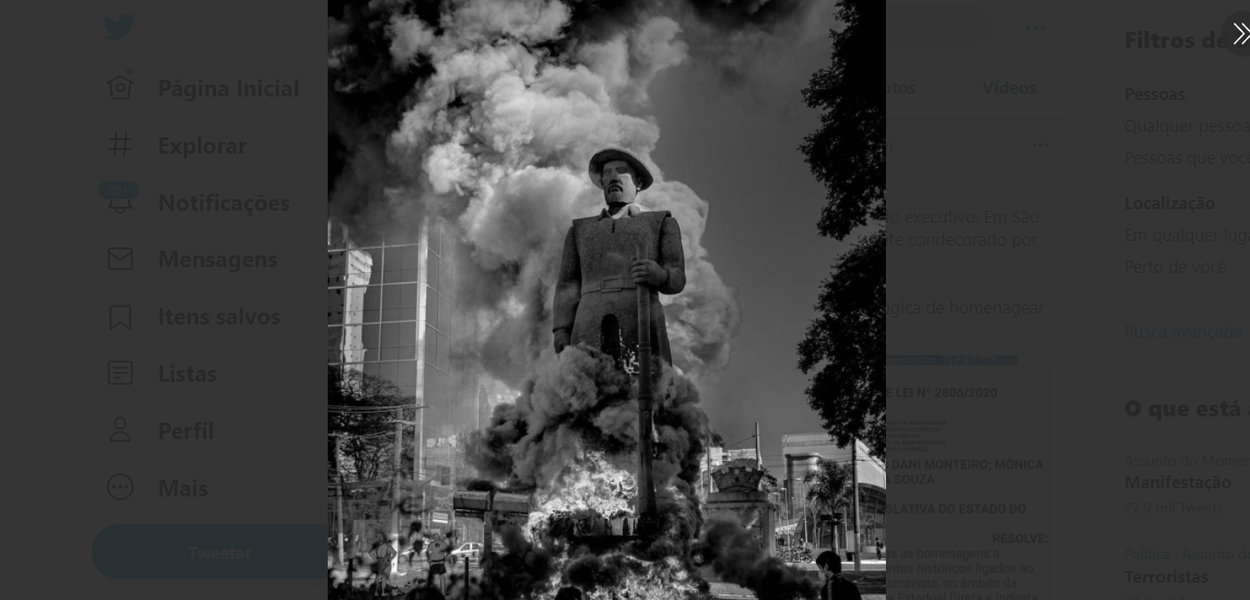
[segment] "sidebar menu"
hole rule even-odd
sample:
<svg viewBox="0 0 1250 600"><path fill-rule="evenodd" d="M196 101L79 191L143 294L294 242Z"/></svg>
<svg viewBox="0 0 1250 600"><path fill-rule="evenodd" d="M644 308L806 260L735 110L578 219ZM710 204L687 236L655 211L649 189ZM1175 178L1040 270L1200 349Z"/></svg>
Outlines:
<svg viewBox="0 0 1250 600"><path fill-rule="evenodd" d="M326 531L322 512L324 437L320 296L323 292L319 258L326 213L326 79L323 13L290 3L225 2L173 5L149 3L115 9L83 8L77 19L92 24L70 41L80 62L73 68L76 108L62 118L77 122L73 159L52 183L62 201L57 208L77 258L64 275L82 286L52 301L82 336L65 341L62 420L89 451L72 450L75 508L86 520L68 534L69 577L123 580L317 579Z"/></svg>

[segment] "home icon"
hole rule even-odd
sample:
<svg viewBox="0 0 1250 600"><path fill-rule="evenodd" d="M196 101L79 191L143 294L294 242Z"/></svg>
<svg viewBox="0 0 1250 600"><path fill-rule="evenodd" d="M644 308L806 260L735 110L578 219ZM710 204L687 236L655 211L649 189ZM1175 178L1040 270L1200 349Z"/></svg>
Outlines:
<svg viewBox="0 0 1250 600"><path fill-rule="evenodd" d="M129 99L133 81L124 76L118 76L109 80L107 83L112 99Z"/></svg>

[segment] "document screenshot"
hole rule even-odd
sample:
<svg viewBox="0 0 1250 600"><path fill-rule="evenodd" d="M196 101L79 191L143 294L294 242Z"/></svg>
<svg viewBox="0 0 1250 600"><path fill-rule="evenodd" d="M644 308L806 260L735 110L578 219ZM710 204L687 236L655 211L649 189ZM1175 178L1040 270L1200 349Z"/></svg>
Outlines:
<svg viewBox="0 0 1250 600"><path fill-rule="evenodd" d="M902 599L1231 598L1243 596L1239 579L1250 558L1244 538L1245 478L1250 461L1245 440L1247 268L1246 136L1250 130L1245 104L1248 12L1233 3L1156 3L1071 6L978 4L955 7L889 4L888 92L890 206L888 386L892 524L896 535L889 557L889 597Z"/></svg>

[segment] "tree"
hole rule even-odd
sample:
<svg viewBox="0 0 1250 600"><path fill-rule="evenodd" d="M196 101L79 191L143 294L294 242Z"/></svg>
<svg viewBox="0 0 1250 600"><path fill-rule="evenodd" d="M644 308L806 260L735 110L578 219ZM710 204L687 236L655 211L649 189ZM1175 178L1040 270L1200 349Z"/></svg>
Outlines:
<svg viewBox="0 0 1250 600"><path fill-rule="evenodd" d="M852 248L838 257L831 276L823 282L817 305L818 316L809 325L806 336L799 346L800 368L804 373L815 372L806 391L809 403L822 417L825 428L841 447L858 438L865 442L875 456L885 458L886 452L885 354L886 336L885 233L880 230L858 240Z"/></svg>
<svg viewBox="0 0 1250 600"><path fill-rule="evenodd" d="M840 465L836 462L831 460L819 459L817 470L809 473L804 477L804 482L808 484L807 503L814 515L832 515L851 504L852 500L851 492L853 477L851 467Z"/></svg>
<svg viewBox="0 0 1250 600"><path fill-rule="evenodd" d="M862 0L841 0L836 18L847 26L840 32L832 30L832 64L814 74L802 94L808 107L823 109L820 128L806 138L800 147L813 174L825 185L827 202L818 221L818 233L841 241L871 224L876 230L859 236L852 248L836 258L830 277L823 282L816 306L818 313L798 347L800 371L813 376L806 392L809 404L821 416L825 428L839 445L845 446L855 439L863 439L875 456L886 457L885 348L886 321L885 154L885 3Z"/></svg>
<svg viewBox="0 0 1250 600"><path fill-rule="evenodd" d="M397 385L388 379L366 374L358 370L329 367L327 397L330 408L328 426L331 447L330 466L333 473L350 481L367 482L389 477L394 467L395 420L400 418L403 410L390 407L411 407L413 403L411 396L405 396ZM337 445L339 455L347 464L338 465L334 449Z"/></svg>
<svg viewBox="0 0 1250 600"><path fill-rule="evenodd" d="M823 109L820 129L806 138L800 147L812 172L825 185L827 201L817 226L821 234L841 240L869 220L880 221L885 217L886 148L885 63L885 3L868 0L841 0L835 17L846 25L843 31L831 30L832 50L831 65L815 73L802 93L805 103L812 108Z"/></svg>

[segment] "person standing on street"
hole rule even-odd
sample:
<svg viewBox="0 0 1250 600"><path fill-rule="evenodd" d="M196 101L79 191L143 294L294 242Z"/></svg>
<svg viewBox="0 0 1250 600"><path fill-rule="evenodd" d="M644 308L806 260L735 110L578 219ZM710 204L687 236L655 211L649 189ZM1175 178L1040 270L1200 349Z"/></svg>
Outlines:
<svg viewBox="0 0 1250 600"><path fill-rule="evenodd" d="M817 557L816 562L822 577L822 584L820 592L820 600L862 600L862 596L855 584L841 576L841 559L834 551L824 551Z"/></svg>
<svg viewBox="0 0 1250 600"><path fill-rule="evenodd" d="M446 582L446 560L449 547L446 541L437 533L429 546L427 553L427 558L429 562L429 568L427 576L427 587L433 587L434 578L439 577L440 584L437 588L442 592Z"/></svg>

